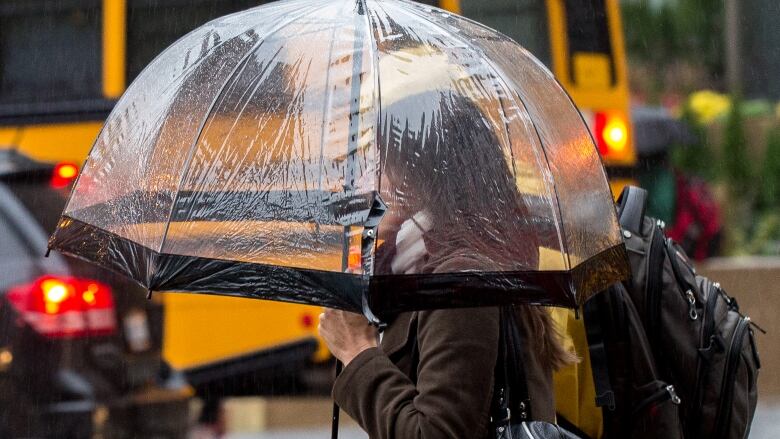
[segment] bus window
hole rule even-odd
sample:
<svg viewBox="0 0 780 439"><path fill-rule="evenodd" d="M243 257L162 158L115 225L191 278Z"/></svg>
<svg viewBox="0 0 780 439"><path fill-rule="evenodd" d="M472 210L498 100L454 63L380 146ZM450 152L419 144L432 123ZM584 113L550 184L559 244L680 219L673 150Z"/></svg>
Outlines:
<svg viewBox="0 0 780 439"><path fill-rule="evenodd" d="M266 2L261 0L176 0L161 2L157 0L128 0L127 29L127 81L132 81L155 56L182 36L190 31L215 18L256 6Z"/></svg>
<svg viewBox="0 0 780 439"><path fill-rule="evenodd" d="M606 12L605 0L565 0L565 6L567 39L568 43L570 80L576 85L588 88L608 88L615 84L615 71Z"/></svg>
<svg viewBox="0 0 780 439"><path fill-rule="evenodd" d="M545 0L461 0L460 4L462 15L478 21L503 33L519 43L547 65L551 66L550 44L548 34L548 20Z"/></svg>
<svg viewBox="0 0 780 439"><path fill-rule="evenodd" d="M0 105L13 104L36 105L101 99L101 45L100 0L86 0L63 2L19 0L4 0L0 6L0 85Z"/></svg>

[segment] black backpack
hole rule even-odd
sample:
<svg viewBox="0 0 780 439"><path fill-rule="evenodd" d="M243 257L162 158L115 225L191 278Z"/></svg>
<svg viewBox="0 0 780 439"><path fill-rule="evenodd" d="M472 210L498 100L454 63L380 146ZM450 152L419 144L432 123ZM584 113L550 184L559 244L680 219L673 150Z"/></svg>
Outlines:
<svg viewBox="0 0 780 439"><path fill-rule="evenodd" d="M662 223L645 215L647 192L640 188L627 187L618 199L618 213L632 269L632 279L596 295L585 304L585 323L598 406L603 407L606 438L747 438L757 401L757 376L760 365L750 318L740 313L736 300L728 295L717 283L698 275L682 249L673 241L664 236Z"/></svg>

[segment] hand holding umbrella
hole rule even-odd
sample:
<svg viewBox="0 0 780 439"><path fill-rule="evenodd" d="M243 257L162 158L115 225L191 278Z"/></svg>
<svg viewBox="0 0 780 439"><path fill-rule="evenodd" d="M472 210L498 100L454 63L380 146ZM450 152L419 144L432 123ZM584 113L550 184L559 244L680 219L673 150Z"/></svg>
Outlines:
<svg viewBox="0 0 780 439"><path fill-rule="evenodd" d="M345 311L328 309L320 315L319 333L325 341L330 351L345 367L358 355L366 349L378 347L378 333L376 328L368 323L363 315Z"/></svg>

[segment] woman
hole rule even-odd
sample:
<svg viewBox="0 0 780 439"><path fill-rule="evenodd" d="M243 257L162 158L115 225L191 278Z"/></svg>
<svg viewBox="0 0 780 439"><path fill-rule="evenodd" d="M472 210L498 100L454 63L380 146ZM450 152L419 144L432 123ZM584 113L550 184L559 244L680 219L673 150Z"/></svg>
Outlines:
<svg viewBox="0 0 780 439"><path fill-rule="evenodd" d="M386 243L378 248L375 269L377 273L442 273L472 270L490 271L536 269L539 245L526 234L528 213L517 191L515 180L491 126L476 104L464 98L442 97L433 110L421 110L420 121L407 116L433 100L420 96L383 110L385 119L383 134L383 194L394 216L382 220L380 234ZM333 394L338 405L362 426L372 439L457 438L488 438L494 374L499 342L499 308L487 307L410 312L390 317L379 346L377 331L360 315L330 310L321 315L320 333L333 354L345 365L335 384ZM552 370L574 359L561 347L545 309L520 306L517 320L524 337L523 351L531 405L530 419L554 422Z"/></svg>

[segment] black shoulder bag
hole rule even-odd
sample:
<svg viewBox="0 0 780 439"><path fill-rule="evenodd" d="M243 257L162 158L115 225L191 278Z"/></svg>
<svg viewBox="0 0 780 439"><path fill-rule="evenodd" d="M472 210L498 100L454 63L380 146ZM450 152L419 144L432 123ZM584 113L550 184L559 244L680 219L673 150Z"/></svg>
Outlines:
<svg viewBox="0 0 780 439"><path fill-rule="evenodd" d="M491 425L496 439L579 439L579 437L555 424L539 421L529 421L531 406L521 350L522 339L516 320L514 308L508 306L501 308L499 344L498 356L494 374L495 380L491 415Z"/></svg>

